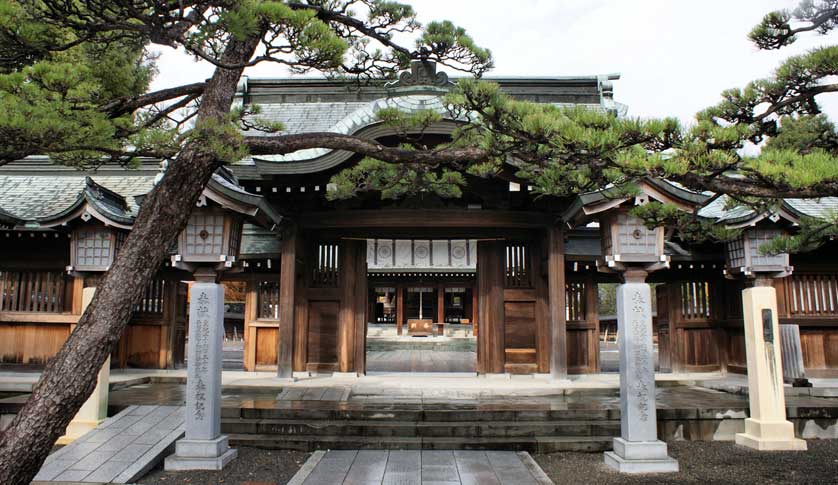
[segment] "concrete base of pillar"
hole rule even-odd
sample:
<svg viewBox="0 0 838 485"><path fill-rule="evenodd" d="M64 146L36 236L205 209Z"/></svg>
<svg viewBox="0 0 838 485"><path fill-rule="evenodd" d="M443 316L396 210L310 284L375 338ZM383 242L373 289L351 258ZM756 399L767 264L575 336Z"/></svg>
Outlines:
<svg viewBox="0 0 838 485"><path fill-rule="evenodd" d="M88 421L78 420L74 420L69 423L65 432L65 435L60 437L56 442L57 445L66 445L78 439L101 424L105 419L100 420L94 420Z"/></svg>
<svg viewBox="0 0 838 485"><path fill-rule="evenodd" d="M176 442L176 453L166 458L164 464L164 470L169 471L204 470L220 470L237 456L237 450L229 448L227 436L223 435L213 440L196 440L182 439Z"/></svg>
<svg viewBox="0 0 838 485"><path fill-rule="evenodd" d="M806 441L795 437L793 424L788 421L778 421L774 422L764 421L749 418L745 420L745 433L739 433L735 435L735 441L737 445L745 446L760 451L803 451L807 450L807 445Z"/></svg>
<svg viewBox="0 0 838 485"><path fill-rule="evenodd" d="M622 438L615 438L613 442L614 451L604 452L604 460L606 465L622 473L636 474L657 473L673 473L679 471L679 465L677 461L667 455L667 444L661 441L635 442L626 441Z"/></svg>

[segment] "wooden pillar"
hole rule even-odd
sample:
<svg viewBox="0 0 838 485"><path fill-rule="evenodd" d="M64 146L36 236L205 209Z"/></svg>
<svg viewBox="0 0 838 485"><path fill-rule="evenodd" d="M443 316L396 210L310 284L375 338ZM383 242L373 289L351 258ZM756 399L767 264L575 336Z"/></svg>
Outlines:
<svg viewBox="0 0 838 485"><path fill-rule="evenodd" d="M246 292L244 318L244 345L243 366L246 371L255 371L256 363L256 350L257 328L253 324L258 316L258 292L257 281L252 277L246 281Z"/></svg>
<svg viewBox="0 0 838 485"><path fill-rule="evenodd" d="M293 377L294 329L296 304L297 260L297 253L300 248L297 226L291 226L286 232L282 243L281 252L279 284L279 326L277 334L277 377L289 379Z"/></svg>
<svg viewBox="0 0 838 485"><path fill-rule="evenodd" d="M478 289L476 283L472 288L472 330L475 337L478 335L478 324L479 304Z"/></svg>
<svg viewBox="0 0 838 485"><path fill-rule="evenodd" d="M504 255L505 241L479 241L477 253L478 293L479 318L481 326L478 341L479 350L478 371L484 373L504 373L505 355L504 348Z"/></svg>
<svg viewBox="0 0 838 485"><path fill-rule="evenodd" d="M592 275L588 275L585 283L586 295L585 308L586 310L585 319L589 327L587 334L587 343L588 347L587 352L588 358L587 367L589 372L598 373L600 370L599 347L599 325L598 302L598 286Z"/></svg>
<svg viewBox="0 0 838 485"><path fill-rule="evenodd" d="M437 290L437 318L436 323L444 323L444 288L442 285L438 285Z"/></svg>
<svg viewBox="0 0 838 485"><path fill-rule="evenodd" d="M544 266L547 262L547 249L546 234L541 233L541 241L534 242L530 252L531 256L532 280L534 285L536 298L536 360L538 373L550 373L551 341L549 295L548 283Z"/></svg>
<svg viewBox="0 0 838 485"><path fill-rule="evenodd" d="M401 336L403 332L404 314L404 286L398 286L396 290L396 319L397 335Z"/></svg>
<svg viewBox="0 0 838 485"><path fill-rule="evenodd" d="M565 379L567 375L566 310L566 297L563 229L558 226L548 228L548 279L551 341L552 343L550 372L553 379Z"/></svg>
<svg viewBox="0 0 838 485"><path fill-rule="evenodd" d="M344 240L341 245L340 264L340 288L341 300L338 318L337 341L337 356L339 372L363 372L363 355L362 350L365 345L364 339L366 330L365 320L366 294L366 271L365 267L366 247L366 241L350 240Z"/></svg>

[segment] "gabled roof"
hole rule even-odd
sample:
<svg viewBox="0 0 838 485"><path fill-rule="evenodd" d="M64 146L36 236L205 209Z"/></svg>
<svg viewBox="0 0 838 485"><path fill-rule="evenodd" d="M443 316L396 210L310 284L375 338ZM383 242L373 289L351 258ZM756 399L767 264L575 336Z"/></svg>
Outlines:
<svg viewBox="0 0 838 485"><path fill-rule="evenodd" d="M11 214L0 208L0 228L10 228L20 224L22 221Z"/></svg>
<svg viewBox="0 0 838 485"><path fill-rule="evenodd" d="M226 209L242 214L253 223L266 228L272 228L280 223L283 218L262 196L249 193L240 186L234 176L228 169L221 166L212 176L202 194L202 199L209 199Z"/></svg>
<svg viewBox="0 0 838 485"><path fill-rule="evenodd" d="M422 110L432 110L441 115L444 121L423 131L426 134L448 135L462 121L461 116L450 113L443 103L443 97L453 84L443 72L436 72L435 64L416 61L395 81L379 80L360 85L351 80L304 78L276 79L256 79L242 78L237 95L243 104L257 106L260 112L253 116L268 121L281 123L285 126L284 134L327 132L356 135L374 139L396 134L378 120L378 112L386 108L396 108L409 114ZM560 106L585 106L590 109L623 113L625 106L614 102L611 81L620 77L613 75L536 78L484 78L499 84L511 97ZM338 166L352 157L352 153L327 149L307 149L284 155L260 155L240 161L231 167L238 176L245 178L259 178L270 175L315 173ZM250 136L264 136L264 132L252 130L243 132Z"/></svg>
<svg viewBox="0 0 838 485"><path fill-rule="evenodd" d="M574 227L588 221L594 215L619 206L628 201L635 198L626 196L616 186L601 190L580 194L563 214L562 219ZM661 202L674 204L687 211L693 211L712 198L710 194L691 191L676 183L664 180L647 177L635 183L638 189L645 195Z"/></svg>
<svg viewBox="0 0 838 485"><path fill-rule="evenodd" d="M731 200L725 195L721 195L706 206L699 210L698 215L731 228L739 228L753 225L765 219L778 216L792 223L797 223L803 217L809 217L824 218L838 213L838 197L829 197L806 199L785 199L776 210L760 212L750 207L739 205L729 208L727 206Z"/></svg>

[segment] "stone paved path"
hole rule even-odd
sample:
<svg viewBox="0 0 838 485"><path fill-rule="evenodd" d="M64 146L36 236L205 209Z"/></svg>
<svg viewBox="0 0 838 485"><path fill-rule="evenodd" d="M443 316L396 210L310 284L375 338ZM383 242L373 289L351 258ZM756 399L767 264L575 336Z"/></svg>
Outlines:
<svg viewBox="0 0 838 485"><path fill-rule="evenodd" d="M408 485L459 485L544 485L553 483L526 452L497 451L419 451L353 450L339 451L316 451L287 485L336 485L340 484L387 485L391 484Z"/></svg>
<svg viewBox="0 0 838 485"><path fill-rule="evenodd" d="M70 444L50 455L35 478L35 482L82 482L105 483L129 483L144 475L162 459L174 442L184 434L184 408L180 406L151 406L130 406L118 414L104 421L101 425Z"/></svg>

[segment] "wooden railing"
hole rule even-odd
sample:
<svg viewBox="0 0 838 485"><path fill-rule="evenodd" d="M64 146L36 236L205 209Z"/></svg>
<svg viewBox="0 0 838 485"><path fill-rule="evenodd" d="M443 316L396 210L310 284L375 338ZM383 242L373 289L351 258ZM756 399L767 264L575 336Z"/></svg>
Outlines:
<svg viewBox="0 0 838 485"><path fill-rule="evenodd" d="M136 313L150 315L162 315L164 311L166 283L164 280L156 279L150 282L146 288L142 298L139 303L135 304L134 311Z"/></svg>
<svg viewBox="0 0 838 485"><path fill-rule="evenodd" d="M339 243L321 243L316 246L316 253L315 255L316 265L313 270L312 279L312 287L337 287L339 275Z"/></svg>
<svg viewBox="0 0 838 485"><path fill-rule="evenodd" d="M510 244L505 247L505 284L506 288L532 288L532 283L530 275L529 252L527 246L523 244Z"/></svg>
<svg viewBox="0 0 838 485"><path fill-rule="evenodd" d="M794 274L787 279L785 286L787 311L791 316L818 317L838 317L838 274Z"/></svg>
<svg viewBox="0 0 838 485"><path fill-rule="evenodd" d="M257 318L262 319L279 319L279 308L280 302L279 281L260 281L257 288L258 310Z"/></svg>
<svg viewBox="0 0 838 485"><path fill-rule="evenodd" d="M568 282L566 285L566 297L567 321L582 321L586 320L586 293L585 295L586 286L584 282Z"/></svg>
<svg viewBox="0 0 838 485"><path fill-rule="evenodd" d="M60 313L66 311L65 304L65 294L67 286L67 276L61 271L39 271L35 272L17 271L0 271L0 311L11 312Z"/></svg>
<svg viewBox="0 0 838 485"><path fill-rule="evenodd" d="M711 300L711 288L710 283L703 281L686 281L680 283L680 296L679 307L681 320L705 320L713 318L713 306Z"/></svg>

